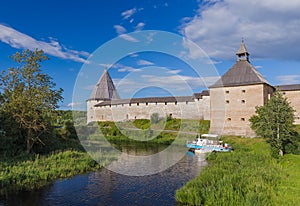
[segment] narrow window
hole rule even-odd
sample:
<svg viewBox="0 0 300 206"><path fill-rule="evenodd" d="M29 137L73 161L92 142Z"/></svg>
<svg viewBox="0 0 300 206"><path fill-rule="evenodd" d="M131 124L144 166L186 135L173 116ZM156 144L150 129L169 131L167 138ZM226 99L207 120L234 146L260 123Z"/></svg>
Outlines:
<svg viewBox="0 0 300 206"><path fill-rule="evenodd" d="M126 115L126 119L129 119L129 115L127 113Z"/></svg>
<svg viewBox="0 0 300 206"><path fill-rule="evenodd" d="M245 100L241 100L242 103L245 103Z"/></svg>
<svg viewBox="0 0 300 206"><path fill-rule="evenodd" d="M227 118L228 121L231 121L231 118Z"/></svg>
<svg viewBox="0 0 300 206"><path fill-rule="evenodd" d="M242 90L242 93L246 93L246 90Z"/></svg>
<svg viewBox="0 0 300 206"><path fill-rule="evenodd" d="M137 103L137 106L139 106L139 103Z"/></svg>
<svg viewBox="0 0 300 206"><path fill-rule="evenodd" d="M148 102L146 102L146 106L148 106Z"/></svg>
<svg viewBox="0 0 300 206"><path fill-rule="evenodd" d="M131 103L129 103L129 106L131 106Z"/></svg>
<svg viewBox="0 0 300 206"><path fill-rule="evenodd" d="M188 104L188 101L186 101L186 104Z"/></svg>
<svg viewBox="0 0 300 206"><path fill-rule="evenodd" d="M241 118L241 121L245 121L245 118Z"/></svg>
<svg viewBox="0 0 300 206"><path fill-rule="evenodd" d="M156 105L159 103L155 102Z"/></svg>
<svg viewBox="0 0 300 206"><path fill-rule="evenodd" d="M229 94L229 90L226 90L226 94Z"/></svg>
<svg viewBox="0 0 300 206"><path fill-rule="evenodd" d="M229 104L229 100L226 100L226 103Z"/></svg>
<svg viewBox="0 0 300 206"><path fill-rule="evenodd" d="M175 105L177 105L177 101L175 101Z"/></svg>
<svg viewBox="0 0 300 206"><path fill-rule="evenodd" d="M167 105L167 102L165 102L165 105Z"/></svg>

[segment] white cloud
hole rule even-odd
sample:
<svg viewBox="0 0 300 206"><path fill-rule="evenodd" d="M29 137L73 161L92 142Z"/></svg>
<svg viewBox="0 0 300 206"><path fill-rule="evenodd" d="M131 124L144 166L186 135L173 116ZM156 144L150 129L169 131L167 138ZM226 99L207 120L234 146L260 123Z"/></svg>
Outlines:
<svg viewBox="0 0 300 206"><path fill-rule="evenodd" d="M89 55L89 53L84 51L80 51L72 50L67 48L63 45L53 38L49 38L49 42L48 42L37 40L30 36L26 34L20 32L10 27L0 24L0 41L10 45L11 47L19 49L28 49L33 50L37 48L43 50L46 54L54 56L60 58L65 59L69 59L78 62L88 63L86 59Z"/></svg>
<svg viewBox="0 0 300 206"><path fill-rule="evenodd" d="M121 38L127 41L134 42L139 42L139 40L127 34L123 34L119 36Z"/></svg>
<svg viewBox="0 0 300 206"><path fill-rule="evenodd" d="M154 63L146 60L140 60L136 63L141 66L145 66L154 65Z"/></svg>
<svg viewBox="0 0 300 206"><path fill-rule="evenodd" d="M138 23L136 27L136 31L140 31L144 28L145 24L146 23L141 22L139 23Z"/></svg>
<svg viewBox="0 0 300 206"><path fill-rule="evenodd" d="M68 104L67 107L72 107L81 106L84 104L81 102L72 102Z"/></svg>
<svg viewBox="0 0 300 206"><path fill-rule="evenodd" d="M181 30L184 36L195 42L211 57L219 59L233 59L241 41L241 38L244 37L249 52L254 56L258 58L266 58L294 60L300 60L300 37L299 33L300 29L300 1L296 0L287 1L275 0L267 0L263 1L257 0L250 1L230 0L225 0L221 1L205 1L200 4L196 15L189 20L185 18L181 26ZM194 58L201 54L195 52L196 50L190 45L186 44L185 46L190 49L190 56Z"/></svg>
<svg viewBox="0 0 300 206"><path fill-rule="evenodd" d="M276 79L279 80L279 84L299 84L300 82L300 75L285 75L281 76L277 76Z"/></svg>
<svg viewBox="0 0 300 206"><path fill-rule="evenodd" d="M126 66L121 64L118 64L114 65L114 68L118 68L118 72L138 72L142 70L140 69L129 66Z"/></svg>
<svg viewBox="0 0 300 206"><path fill-rule="evenodd" d="M119 36L121 38L127 41L134 42L139 42L139 40L127 34L125 34L127 31L123 26L119 25L114 25L114 29L115 27L116 32Z"/></svg>
<svg viewBox="0 0 300 206"><path fill-rule="evenodd" d="M167 73L170 74L177 74L181 72L181 70L168 70Z"/></svg>
<svg viewBox="0 0 300 206"><path fill-rule="evenodd" d="M124 19L128 19L134 14L138 11L137 10L136 8L132 8L132 9L127 10L121 13L121 15Z"/></svg>
<svg viewBox="0 0 300 206"><path fill-rule="evenodd" d="M114 25L114 27L118 35L120 35L126 33L126 29L122 26L120 25Z"/></svg>

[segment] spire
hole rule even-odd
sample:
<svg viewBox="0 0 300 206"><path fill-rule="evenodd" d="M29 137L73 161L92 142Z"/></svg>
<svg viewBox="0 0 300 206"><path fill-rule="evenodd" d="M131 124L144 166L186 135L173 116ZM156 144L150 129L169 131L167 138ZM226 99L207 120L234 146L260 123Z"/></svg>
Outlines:
<svg viewBox="0 0 300 206"><path fill-rule="evenodd" d="M107 70L108 69L105 69L98 82L93 90L93 91L90 97L90 100L107 100L116 99L120 99L120 98L115 87L113 82Z"/></svg>
<svg viewBox="0 0 300 206"><path fill-rule="evenodd" d="M238 51L236 54L237 55L237 59L238 61L245 60L249 61L249 55L250 55L247 51L244 41L243 37L242 39L242 42Z"/></svg>

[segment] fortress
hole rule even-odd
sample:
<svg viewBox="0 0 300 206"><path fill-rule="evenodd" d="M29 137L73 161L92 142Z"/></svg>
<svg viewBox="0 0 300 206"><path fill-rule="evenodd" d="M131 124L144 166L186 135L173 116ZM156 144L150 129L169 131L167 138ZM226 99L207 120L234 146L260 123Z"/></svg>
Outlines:
<svg viewBox="0 0 300 206"><path fill-rule="evenodd" d="M209 90L205 90L200 93L195 93L191 96L148 97L144 98L121 99L107 70L104 71L98 82L92 92L90 97L87 101L87 122L100 121L122 121L138 119L149 119L153 113L158 113L160 117L164 117L169 116L173 118L201 120L199 119L210 120L210 133L222 135L236 135L250 137L254 137L255 133L250 127L249 118L255 114L255 107L263 105L270 99L275 90L280 90L290 103L295 110L295 124L300 124L300 84L271 86L267 81L254 67L249 60L249 54L243 41L237 53L237 61L218 81L209 87Z"/></svg>

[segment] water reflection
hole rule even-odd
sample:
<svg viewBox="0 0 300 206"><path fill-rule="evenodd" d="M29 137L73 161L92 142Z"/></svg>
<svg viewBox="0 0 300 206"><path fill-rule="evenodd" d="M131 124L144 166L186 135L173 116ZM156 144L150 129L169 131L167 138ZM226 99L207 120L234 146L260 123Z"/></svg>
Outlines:
<svg viewBox="0 0 300 206"><path fill-rule="evenodd" d="M96 172L81 175L68 179L56 181L53 185L37 190L29 192L20 192L16 194L7 195L0 200L0 204L9 205L84 205L176 205L174 195L176 190L185 184L189 180L198 175L201 168L206 165L204 154L192 156L186 154L179 162L168 169L155 175L141 176L136 177L123 175L115 173L104 168Z"/></svg>

